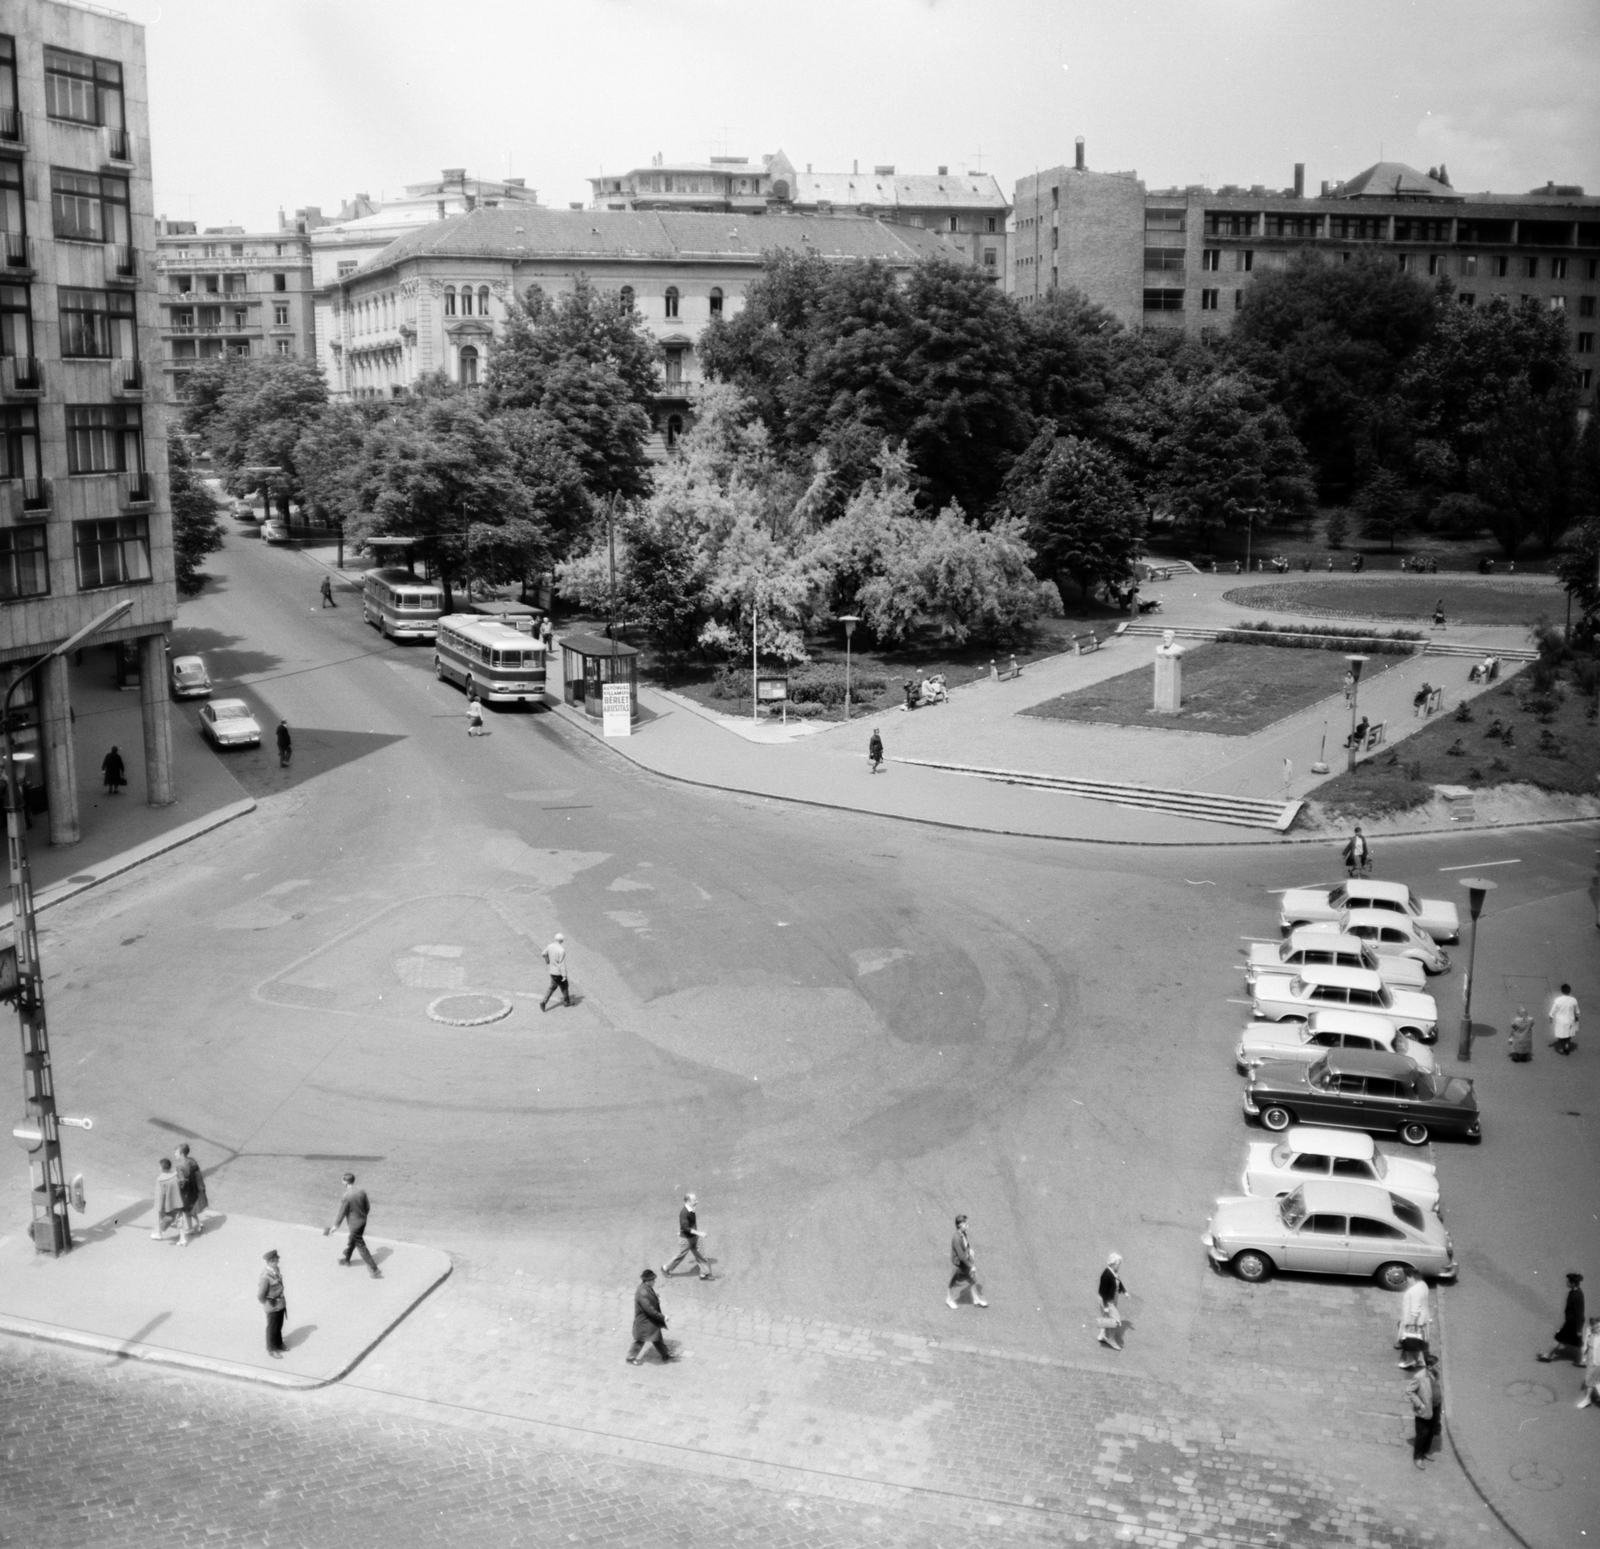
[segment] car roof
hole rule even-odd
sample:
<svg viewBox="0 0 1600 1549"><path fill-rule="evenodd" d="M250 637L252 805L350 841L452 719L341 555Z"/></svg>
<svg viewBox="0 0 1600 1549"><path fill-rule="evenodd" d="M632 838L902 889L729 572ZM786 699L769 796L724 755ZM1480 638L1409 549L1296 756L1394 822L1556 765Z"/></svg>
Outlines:
<svg viewBox="0 0 1600 1549"><path fill-rule="evenodd" d="M1388 898L1400 903L1407 903L1410 897L1410 888L1404 884L1366 879L1351 879L1344 884L1346 896L1364 894L1374 897Z"/></svg>
<svg viewBox="0 0 1600 1549"><path fill-rule="evenodd" d="M1383 984L1381 976L1376 970L1342 965L1307 964L1296 968L1296 974L1304 980L1350 988L1381 988Z"/></svg>
<svg viewBox="0 0 1600 1549"><path fill-rule="evenodd" d="M1304 947L1346 952L1359 956L1365 944L1358 937L1312 926L1301 926L1290 932L1287 943L1290 948Z"/></svg>
<svg viewBox="0 0 1600 1549"><path fill-rule="evenodd" d="M1392 1214L1388 1187L1379 1183L1354 1180L1325 1180L1309 1178L1300 1185L1308 1212L1326 1211L1343 1213L1362 1212L1380 1212L1386 1215Z"/></svg>
<svg viewBox="0 0 1600 1549"><path fill-rule="evenodd" d="M215 712L227 709L237 708L248 714L252 714L247 703L241 699L233 698L226 698L212 701L209 707Z"/></svg>
<svg viewBox="0 0 1600 1549"><path fill-rule="evenodd" d="M1285 1131L1284 1139L1294 1152L1366 1160L1370 1160L1376 1152L1376 1144L1372 1136L1364 1132L1328 1129L1317 1127L1296 1125Z"/></svg>
<svg viewBox="0 0 1600 1549"><path fill-rule="evenodd" d="M1344 911L1341 918L1345 923L1354 924L1387 926L1393 928L1406 928L1409 934L1417 934L1408 915L1400 918L1391 910L1368 908L1349 908Z"/></svg>
<svg viewBox="0 0 1600 1549"><path fill-rule="evenodd" d="M198 655L181 655L174 658L172 664L174 668L183 667L204 667L203 658Z"/></svg>
<svg viewBox="0 0 1600 1549"><path fill-rule="evenodd" d="M1318 1009L1311 1012L1308 1021L1308 1029L1314 1031L1352 1033L1368 1036L1379 1036L1390 1031L1392 1024L1390 1017L1376 1015L1370 1012L1334 1009Z"/></svg>
<svg viewBox="0 0 1600 1549"><path fill-rule="evenodd" d="M1398 1079L1415 1075L1418 1068L1414 1061L1404 1056L1381 1051L1343 1048L1329 1049L1324 1061L1331 1073L1361 1076L1375 1076Z"/></svg>

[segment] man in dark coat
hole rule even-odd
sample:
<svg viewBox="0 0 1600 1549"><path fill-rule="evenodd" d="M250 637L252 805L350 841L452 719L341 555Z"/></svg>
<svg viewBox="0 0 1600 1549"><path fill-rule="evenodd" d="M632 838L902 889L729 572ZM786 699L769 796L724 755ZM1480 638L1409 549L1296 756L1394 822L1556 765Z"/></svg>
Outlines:
<svg viewBox="0 0 1600 1549"><path fill-rule="evenodd" d="M176 1147L177 1158L175 1165L186 1232L198 1235L202 1229L201 1214L204 1208L204 1180L198 1163L191 1155L189 1145L185 1142Z"/></svg>
<svg viewBox="0 0 1600 1549"><path fill-rule="evenodd" d="M875 728L870 736L868 753L871 773L876 774L884 759L884 748L879 730Z"/></svg>
<svg viewBox="0 0 1600 1549"><path fill-rule="evenodd" d="M1554 1334L1555 1343L1549 1351L1538 1354L1537 1359L1543 1363L1561 1359L1580 1363L1580 1353L1583 1340L1586 1308L1582 1288L1583 1275L1570 1271L1566 1276L1568 1290L1565 1303L1563 1324Z"/></svg>
<svg viewBox="0 0 1600 1549"><path fill-rule="evenodd" d="M370 1202L365 1190L357 1186L354 1172L345 1172L343 1176L344 1188L335 1222L323 1233L328 1235L344 1223L348 1228L347 1246L338 1263L347 1267L358 1252L368 1268L372 1278L383 1278L363 1238L370 1213Z"/></svg>
<svg viewBox="0 0 1600 1549"><path fill-rule="evenodd" d="M664 1364L677 1359L669 1350L664 1337L667 1321L661 1309L655 1288L655 1272L647 1268L642 1273L634 1295L633 1341L626 1357L629 1364L640 1365L644 1348L648 1344L653 1344Z"/></svg>
<svg viewBox="0 0 1600 1549"><path fill-rule="evenodd" d="M976 1275L976 1258L966 1226L968 1218L964 1213L955 1217L955 1229L951 1244L951 1258L954 1269L947 1290L947 1305L953 1309L958 1306L957 1293L970 1287L974 1304L980 1307L989 1306L983 1295L983 1288Z"/></svg>
<svg viewBox="0 0 1600 1549"><path fill-rule="evenodd" d="M257 1295L266 1312L266 1344L268 1355L280 1359L287 1349L283 1337L283 1329L286 1316L286 1294L280 1269L278 1251L274 1249L264 1253L265 1268L259 1278Z"/></svg>
<svg viewBox="0 0 1600 1549"><path fill-rule="evenodd" d="M102 772L107 791L111 794L118 794L126 781L124 762L117 747L113 746L102 762Z"/></svg>
<svg viewBox="0 0 1600 1549"><path fill-rule="evenodd" d="M280 767L289 767L292 755L292 740L290 731L285 720L280 722L276 730L276 742L280 759Z"/></svg>

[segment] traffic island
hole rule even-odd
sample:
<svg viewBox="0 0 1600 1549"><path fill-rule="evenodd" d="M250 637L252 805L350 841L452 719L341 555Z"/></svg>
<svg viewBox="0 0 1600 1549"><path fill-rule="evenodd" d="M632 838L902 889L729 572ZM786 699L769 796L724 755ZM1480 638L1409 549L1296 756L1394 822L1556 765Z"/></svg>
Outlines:
<svg viewBox="0 0 1600 1549"><path fill-rule="evenodd" d="M59 1258L37 1253L22 1230L0 1236L0 1332L288 1388L322 1387L343 1377L451 1273L451 1259L442 1251L377 1237L366 1239L383 1276L375 1280L360 1262L341 1268L342 1234L326 1237L316 1228L229 1213L208 1215L202 1232L180 1248L172 1231L161 1242L151 1237L156 1223L151 1199L119 1198L89 1226L74 1229L74 1249ZM278 1249L288 1308L283 1334L289 1350L280 1359L267 1356L264 1313L256 1297L264 1253Z"/></svg>

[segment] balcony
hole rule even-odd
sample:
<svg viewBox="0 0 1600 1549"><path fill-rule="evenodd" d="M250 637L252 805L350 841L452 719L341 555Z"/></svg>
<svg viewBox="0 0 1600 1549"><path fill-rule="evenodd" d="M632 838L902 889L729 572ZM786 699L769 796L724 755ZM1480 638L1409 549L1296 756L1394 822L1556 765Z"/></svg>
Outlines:
<svg viewBox="0 0 1600 1549"><path fill-rule="evenodd" d="M125 244L108 244L104 247L105 259L105 282L109 285L135 286L138 281L138 256L135 248Z"/></svg>
<svg viewBox="0 0 1600 1549"><path fill-rule="evenodd" d="M122 493L122 505L124 509L142 509L152 504L154 499L153 480L148 472L130 471L118 475Z"/></svg>
<svg viewBox="0 0 1600 1549"><path fill-rule="evenodd" d="M113 398L128 399L142 399L144 395L145 380L141 361L135 358L121 358L111 361L111 389Z"/></svg>
<svg viewBox="0 0 1600 1549"><path fill-rule="evenodd" d="M13 276L30 275L35 268L32 241L20 232L0 231L0 255L3 259L3 268L6 273Z"/></svg>
<svg viewBox="0 0 1600 1549"><path fill-rule="evenodd" d="M0 395L8 399L35 399L43 393L43 371L39 361L32 357L7 356L0 359Z"/></svg>
<svg viewBox="0 0 1600 1549"><path fill-rule="evenodd" d="M157 299L160 305L184 307L229 305L227 306L260 306L260 298L241 288L216 291L175 291L160 295Z"/></svg>
<svg viewBox="0 0 1600 1549"><path fill-rule="evenodd" d="M0 109L0 143L13 148L25 147L24 119L20 109Z"/></svg>
<svg viewBox="0 0 1600 1549"><path fill-rule="evenodd" d="M131 140L126 129L117 129L103 125L99 130L101 159L103 163L121 168L132 165Z"/></svg>

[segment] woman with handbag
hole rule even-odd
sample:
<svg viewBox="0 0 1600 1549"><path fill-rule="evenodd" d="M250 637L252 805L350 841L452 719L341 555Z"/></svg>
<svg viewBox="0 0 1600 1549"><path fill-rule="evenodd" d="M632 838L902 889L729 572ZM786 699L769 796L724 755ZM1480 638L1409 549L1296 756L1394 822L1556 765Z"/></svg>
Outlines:
<svg viewBox="0 0 1600 1549"><path fill-rule="evenodd" d="M1100 1305L1098 1342L1114 1350L1122 1351L1124 1322L1117 1305L1118 1296L1126 1293L1126 1286L1121 1282L1119 1273L1122 1256L1112 1251L1100 1276L1097 1289Z"/></svg>

